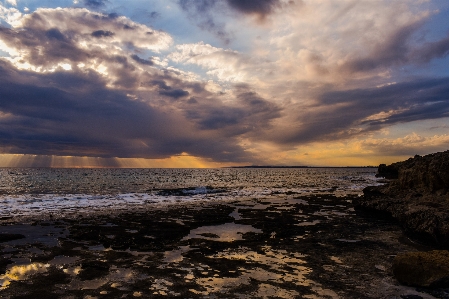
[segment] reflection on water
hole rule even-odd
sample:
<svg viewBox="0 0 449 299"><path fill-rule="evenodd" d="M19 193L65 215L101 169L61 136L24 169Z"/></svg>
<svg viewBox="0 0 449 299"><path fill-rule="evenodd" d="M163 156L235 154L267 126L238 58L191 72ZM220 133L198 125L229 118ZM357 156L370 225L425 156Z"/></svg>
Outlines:
<svg viewBox="0 0 449 299"><path fill-rule="evenodd" d="M180 294L170 290L169 288L173 286L173 283L167 280L163 279L155 279L152 283L149 289L154 295L160 295L165 296L169 295L174 296L179 296Z"/></svg>
<svg viewBox="0 0 449 299"><path fill-rule="evenodd" d="M183 257L182 254L190 250L190 246L180 246L180 249L169 251L164 252L164 262L167 263L177 263L183 261Z"/></svg>
<svg viewBox="0 0 449 299"><path fill-rule="evenodd" d="M18 265L13 266L9 269L8 269L4 275L0 275L0 285L1 285L0 289L6 289L10 285L11 281L18 281L27 279L30 276L34 274L46 272L50 265L46 264L38 263L30 263L32 264Z"/></svg>
<svg viewBox="0 0 449 299"><path fill-rule="evenodd" d="M296 291L283 289L272 285L270 284L260 284L258 289L254 294L253 292L253 296L261 298L294 298L294 297L299 295Z"/></svg>
<svg viewBox="0 0 449 299"><path fill-rule="evenodd" d="M184 238L184 240L195 238L199 238L223 242L230 242L238 240L242 240L242 235L246 233L262 233L262 231L253 227L249 225L244 225L232 223L226 223L226 224L215 226L206 226L200 227L191 231L189 235Z"/></svg>

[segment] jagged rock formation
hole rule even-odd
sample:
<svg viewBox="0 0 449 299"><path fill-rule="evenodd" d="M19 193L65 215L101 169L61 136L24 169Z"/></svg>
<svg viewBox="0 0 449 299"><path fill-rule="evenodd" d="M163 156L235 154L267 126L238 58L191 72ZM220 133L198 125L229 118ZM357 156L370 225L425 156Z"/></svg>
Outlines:
<svg viewBox="0 0 449 299"><path fill-rule="evenodd" d="M363 190L364 196L355 202L356 208L385 212L399 221L407 234L414 238L442 248L449 248L449 151L423 156L416 156L405 161L394 163L390 165L381 164L378 169L378 176L384 177L390 181L385 185L368 187Z"/></svg>

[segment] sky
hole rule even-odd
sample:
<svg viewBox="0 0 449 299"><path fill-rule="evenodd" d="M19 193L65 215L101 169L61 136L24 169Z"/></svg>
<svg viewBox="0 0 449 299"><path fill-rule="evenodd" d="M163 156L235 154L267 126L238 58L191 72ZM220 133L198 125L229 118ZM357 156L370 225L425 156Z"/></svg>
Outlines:
<svg viewBox="0 0 449 299"><path fill-rule="evenodd" d="M399 161L417 155L449 150L449 0L141 0L129 1L105 0L0 0L0 167L216 167L250 165L365 166Z"/></svg>

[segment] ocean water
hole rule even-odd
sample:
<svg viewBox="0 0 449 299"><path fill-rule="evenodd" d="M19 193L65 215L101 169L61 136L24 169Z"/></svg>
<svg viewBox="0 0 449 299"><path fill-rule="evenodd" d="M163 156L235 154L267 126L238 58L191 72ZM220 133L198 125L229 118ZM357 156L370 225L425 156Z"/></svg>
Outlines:
<svg viewBox="0 0 449 299"><path fill-rule="evenodd" d="M194 201L226 201L253 198L285 197L294 194L305 195L309 194L332 193L338 196L349 194L362 194L363 187L380 184L375 176L376 168L234 168L212 169L99 169L3 168L0 172L0 217L12 217L51 213L60 214L78 212L83 210L122 209L144 205L162 206Z"/></svg>

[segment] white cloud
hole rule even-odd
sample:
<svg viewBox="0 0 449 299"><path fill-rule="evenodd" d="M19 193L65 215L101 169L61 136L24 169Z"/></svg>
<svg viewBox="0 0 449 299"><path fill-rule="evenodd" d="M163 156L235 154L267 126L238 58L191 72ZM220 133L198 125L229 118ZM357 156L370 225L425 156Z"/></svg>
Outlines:
<svg viewBox="0 0 449 299"><path fill-rule="evenodd" d="M400 154L409 153L410 155L422 153L427 153L444 150L449 146L449 134L437 135L426 137L414 132L403 137L393 139L389 138L384 138L380 139L370 138L359 142L360 147L364 150L381 154Z"/></svg>
<svg viewBox="0 0 449 299"><path fill-rule="evenodd" d="M17 1L15 0L6 0L6 2L14 6L17 6Z"/></svg>
<svg viewBox="0 0 449 299"><path fill-rule="evenodd" d="M242 66L246 64L242 55L236 51L217 48L202 42L194 44L184 44L175 46L177 51L170 54L168 58L177 63L194 64L198 65L208 70L207 74L217 77L219 80L228 81L245 81L246 74L243 70Z"/></svg>
<svg viewBox="0 0 449 299"><path fill-rule="evenodd" d="M6 20L12 27L12 32L5 31L0 42L0 50L8 53L12 57L5 58L14 64L17 68L30 70L38 72L52 72L58 69L71 70L75 67L85 70L91 69L101 74L110 82L109 86L113 86L120 76L120 61L114 59L126 59L129 65L134 65L140 71L133 74L140 75L148 71L156 71L150 62L146 65L132 58L133 51L152 53L156 54L167 49L173 42L171 36L167 33L155 30L145 25L134 22L125 17L112 17L99 13L92 12L86 9L61 8L53 9L37 9L34 13L22 15L16 8L7 9L0 5L0 17ZM54 46L46 44L37 45L40 34L46 40L49 34L56 34L56 38L50 38L51 42L56 42ZM154 64L163 67L166 61L154 58ZM31 30L32 35L21 35L22 30ZM67 40L58 42L59 35L63 36ZM28 41L20 42L22 38L29 39ZM11 39L12 35L16 36L17 40ZM54 47L62 47L57 52Z"/></svg>
<svg viewBox="0 0 449 299"><path fill-rule="evenodd" d="M4 7L0 2L0 21L3 20L10 25L13 26L19 23L23 15L22 14L18 9L14 8L8 8Z"/></svg>
<svg viewBox="0 0 449 299"><path fill-rule="evenodd" d="M392 116L398 114L402 113L408 110L409 109L399 109L395 110L383 111L370 116L360 121L363 121L361 122L370 121L379 121L383 122L387 120Z"/></svg>
<svg viewBox="0 0 449 299"><path fill-rule="evenodd" d="M230 49L217 48L203 42L199 42L194 44L182 44L176 46L176 51L168 55L169 59L177 63L190 64L194 64L199 66L206 70L206 74L219 80L224 82L239 83L245 83L254 84L260 86L266 75L266 71L270 71L269 62L265 59L252 58L252 57Z"/></svg>

